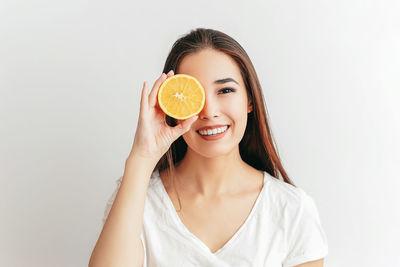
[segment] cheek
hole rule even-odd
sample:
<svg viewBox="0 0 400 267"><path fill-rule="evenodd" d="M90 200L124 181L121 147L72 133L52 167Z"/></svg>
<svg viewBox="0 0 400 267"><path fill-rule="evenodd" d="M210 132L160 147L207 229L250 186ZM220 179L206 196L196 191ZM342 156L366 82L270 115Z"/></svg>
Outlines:
<svg viewBox="0 0 400 267"><path fill-rule="evenodd" d="M197 133L194 129L191 130L182 135L182 137L187 145L189 147L196 150L197 149L201 149L201 137L200 139Z"/></svg>
<svg viewBox="0 0 400 267"><path fill-rule="evenodd" d="M232 129L234 135L236 136L240 136L242 137L246 129L248 116L247 109L247 103L241 102L242 103L238 103L236 107L234 105L231 109L231 115L232 115L231 119L234 127Z"/></svg>
<svg viewBox="0 0 400 267"><path fill-rule="evenodd" d="M189 131L182 135L182 137L185 141L187 143L192 141L189 140L194 140L198 135L198 134L195 129L195 128L192 127Z"/></svg>
<svg viewBox="0 0 400 267"><path fill-rule="evenodd" d="M247 102L246 102L242 99L238 99L228 107L229 111L229 113L232 117L233 120L237 120L241 122L243 121L243 119L247 118ZM240 122L235 122L238 123Z"/></svg>

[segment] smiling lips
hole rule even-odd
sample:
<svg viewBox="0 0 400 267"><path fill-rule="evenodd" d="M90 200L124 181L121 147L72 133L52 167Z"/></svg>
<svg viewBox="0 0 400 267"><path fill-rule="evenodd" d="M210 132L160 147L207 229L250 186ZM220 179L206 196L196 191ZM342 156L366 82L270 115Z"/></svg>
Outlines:
<svg viewBox="0 0 400 267"><path fill-rule="evenodd" d="M229 127L227 126L221 126L223 127L211 128L211 129L209 128L205 130L198 130L197 132L201 134L202 135L215 135L223 132Z"/></svg>
<svg viewBox="0 0 400 267"><path fill-rule="evenodd" d="M212 130L216 128L220 128L226 126L230 126L226 124L222 124L224 125L216 125L203 127L198 129L197 131L207 130L211 129L209 130Z"/></svg>
<svg viewBox="0 0 400 267"><path fill-rule="evenodd" d="M206 131L196 131L204 140L211 141L220 139L225 136L225 135L230 127L231 126L227 125L219 128L214 128L213 130L209 129Z"/></svg>

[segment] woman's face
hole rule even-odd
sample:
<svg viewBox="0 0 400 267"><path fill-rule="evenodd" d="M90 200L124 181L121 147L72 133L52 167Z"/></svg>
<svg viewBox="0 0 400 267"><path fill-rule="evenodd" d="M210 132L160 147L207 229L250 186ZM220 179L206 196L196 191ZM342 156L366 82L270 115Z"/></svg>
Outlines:
<svg viewBox="0 0 400 267"><path fill-rule="evenodd" d="M187 144L189 149L209 158L226 154L237 148L244 134L247 123L247 114L252 111L252 106L248 99L246 89L239 68L234 60L229 56L219 51L211 49L203 49L201 51L185 56L178 67L176 74L187 74L197 78L204 88L206 97L204 108L198 115L199 117L192 125L191 129L182 136ZM212 127L218 125L229 125L222 138L215 140L206 140L199 134L198 130L205 127Z"/></svg>

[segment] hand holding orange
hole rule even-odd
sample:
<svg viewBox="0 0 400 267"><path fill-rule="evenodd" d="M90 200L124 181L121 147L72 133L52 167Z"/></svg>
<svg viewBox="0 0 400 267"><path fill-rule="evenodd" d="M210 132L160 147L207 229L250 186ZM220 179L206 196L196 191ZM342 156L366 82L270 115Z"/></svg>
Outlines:
<svg viewBox="0 0 400 267"><path fill-rule="evenodd" d="M205 102L205 91L200 82L195 77L185 74L177 74L169 77L159 86L157 98L159 106L167 115L176 119L183 120L190 118L200 113L204 106Z"/></svg>
<svg viewBox="0 0 400 267"><path fill-rule="evenodd" d="M204 105L205 99L204 91L200 83L195 81L190 76L180 74L174 75L172 70L167 74L162 74L155 82L151 90L147 82L144 82L141 97L139 116L134 141L128 159L137 156L148 159L152 164L156 164L159 160L167 151L173 142L189 130L198 117L194 115L200 112ZM175 118L180 120L176 126L172 127L166 123L165 112ZM173 80L166 81L175 75Z"/></svg>

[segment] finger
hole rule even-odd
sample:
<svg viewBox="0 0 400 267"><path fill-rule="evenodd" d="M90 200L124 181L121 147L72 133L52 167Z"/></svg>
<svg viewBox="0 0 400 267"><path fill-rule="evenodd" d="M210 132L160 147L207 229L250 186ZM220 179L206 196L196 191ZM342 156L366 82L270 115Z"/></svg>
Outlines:
<svg viewBox="0 0 400 267"><path fill-rule="evenodd" d="M185 133L190 130L190 129L192 125L198 118L197 114L196 116L193 117L183 121L179 123L179 126L175 127L178 135L180 136L181 135Z"/></svg>
<svg viewBox="0 0 400 267"><path fill-rule="evenodd" d="M156 100L157 96L158 90L161 84L166 78L167 77L165 73L161 73L163 74L155 82L151 92L150 91L149 100L148 99L150 108L151 107L154 107L156 105L157 99Z"/></svg>
<svg viewBox="0 0 400 267"><path fill-rule="evenodd" d="M170 70L167 75L167 78L169 78L169 77L174 75L174 71L172 70Z"/></svg>
<svg viewBox="0 0 400 267"><path fill-rule="evenodd" d="M140 110L143 115L144 113L144 112L148 107L148 85L146 81L144 81L142 90L141 95Z"/></svg>
<svg viewBox="0 0 400 267"><path fill-rule="evenodd" d="M166 74L166 78L168 78L174 75L174 71L172 69ZM154 102L150 104L154 104L152 105L155 106L157 102L157 97L154 98L156 98L155 100L155 104ZM156 91L157 91L158 94L159 85ZM161 81L160 86L161 84L165 79ZM149 96L150 99L152 99L150 98L155 96L150 96ZM152 100L148 100L150 101Z"/></svg>

